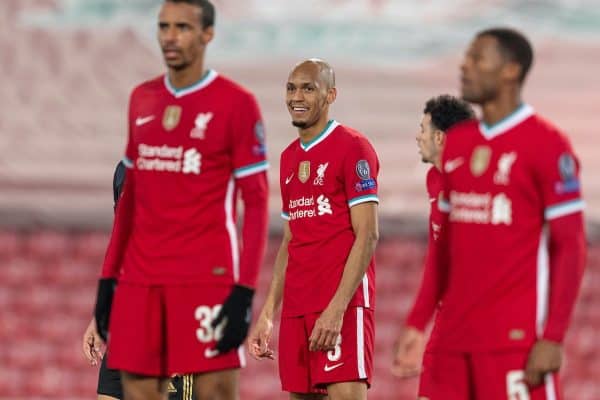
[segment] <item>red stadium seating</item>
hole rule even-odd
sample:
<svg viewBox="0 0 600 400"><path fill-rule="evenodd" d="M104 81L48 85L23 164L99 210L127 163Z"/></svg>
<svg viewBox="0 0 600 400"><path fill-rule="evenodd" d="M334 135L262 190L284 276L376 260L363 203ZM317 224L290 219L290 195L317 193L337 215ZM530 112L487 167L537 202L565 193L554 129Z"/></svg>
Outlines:
<svg viewBox="0 0 600 400"><path fill-rule="evenodd" d="M87 365L81 353L81 336L91 317L96 281L108 235L99 233L66 233L43 231L35 233L0 232L0 342L0 398L90 399L94 396L98 369ZM401 381L393 378L389 372L392 346L419 282L425 247L423 240L388 236L381 241L377 251L377 294L375 375L369 399L413 399L416 391L416 380ZM597 373L600 369L600 349L597 344L597 330L600 325L600 292L593 289L600 286L600 244L590 249L586 274L571 330L566 341L566 361L563 370L566 399L595 400L600 399L600 387L597 381ZM248 360L248 367L242 372L241 399L287 399L286 395L280 392L276 362ZM270 280L271 270L278 244L276 237L269 242L267 260L260 276L256 306L261 306Z"/></svg>

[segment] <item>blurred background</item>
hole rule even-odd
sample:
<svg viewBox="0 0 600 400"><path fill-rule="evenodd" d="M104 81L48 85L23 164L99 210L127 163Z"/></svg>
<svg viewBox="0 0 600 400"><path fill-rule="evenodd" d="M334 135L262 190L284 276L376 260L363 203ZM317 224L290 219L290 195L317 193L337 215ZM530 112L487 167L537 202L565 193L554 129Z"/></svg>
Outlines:
<svg viewBox="0 0 600 400"><path fill-rule="evenodd" d="M271 235L267 259L261 274L256 307L262 304L279 238L278 158L282 149L297 136L283 103L285 82L291 66L306 57L322 57L336 67L339 94L331 116L367 134L381 157L381 241L378 249L377 340L372 399L414 399L417 380L399 381L389 374L392 347L419 282L426 241L428 204L423 180L428 167L421 163L414 140L425 101L434 94L457 94L459 61L472 36L480 29L494 25L508 25L526 31L536 48L536 59L525 89L525 100L569 134L582 163L590 247L586 276L566 344L566 361L562 371L566 399L600 400L600 350L596 332L600 327L600 287L600 157L598 133L600 89L600 0L415 0L260 0L238 1L216 0L217 12L216 38L207 51L207 65L245 85L256 94L264 114L271 167ZM98 369L88 366L81 352L81 337L91 317L96 283L112 223L112 172L125 146L126 108L129 92L137 83L165 72L155 38L156 16L162 0L0 0L0 399L94 399ZM275 363L250 361L243 374L241 399L282 399Z"/></svg>

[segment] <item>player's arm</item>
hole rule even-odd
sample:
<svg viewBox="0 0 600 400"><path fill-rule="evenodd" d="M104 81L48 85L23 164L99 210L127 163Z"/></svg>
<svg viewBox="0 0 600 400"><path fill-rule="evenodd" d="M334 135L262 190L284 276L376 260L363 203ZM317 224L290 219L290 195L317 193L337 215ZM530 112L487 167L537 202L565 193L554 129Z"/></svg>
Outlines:
<svg viewBox="0 0 600 400"><path fill-rule="evenodd" d="M445 281L445 274L439 259L439 255L442 250L440 247L440 238L437 240L429 242L421 283L416 296L415 301L408 314L405 324L407 327L411 327L421 332L423 332L431 319L441 298Z"/></svg>
<svg viewBox="0 0 600 400"><path fill-rule="evenodd" d="M232 127L230 139L236 186L240 189L244 210L241 256L239 263L239 276L234 276L236 282L212 324L213 328L224 322L223 335L216 345L216 349L222 353L238 348L246 338L251 320L251 309L258 272L263 262L267 238L268 220L268 181L266 172L268 165L266 158L264 142L264 131L258 106L254 98L248 94L239 96L231 118Z"/></svg>
<svg viewBox="0 0 600 400"><path fill-rule="evenodd" d="M309 338L309 350L314 351L322 351L334 348L342 326L343 316L350 301L354 295L366 272L373 255L379 237L377 211L378 203L370 201L358 204L350 208L351 225L355 235L355 239L346 262L340 283L331 301L315 323L315 326Z"/></svg>
<svg viewBox="0 0 600 400"><path fill-rule="evenodd" d="M445 281L445 266L440 262L439 255L442 250L440 246L443 242L439 236L436 241L431 234L421 281L414 303L409 312L405 322L403 330L395 346L392 367L392 373L398 377L405 378L417 375L420 371L425 344L425 337L424 330L431 319L441 298ZM440 236L445 231L445 227L441 227Z"/></svg>
<svg viewBox="0 0 600 400"><path fill-rule="evenodd" d="M263 261L266 243L268 223L268 184L265 171L247 176L238 180L238 184L240 188L244 205L244 217L242 237L243 245L240 260L240 276L212 324L215 328L226 319L223 337L217 342L216 349L223 353L239 347L246 338L250 326L252 302L259 269Z"/></svg>
<svg viewBox="0 0 600 400"><path fill-rule="evenodd" d="M101 361L103 357L102 346L102 341L100 337L97 332L95 319L92 319L88 325L84 333L82 343L82 348L85 358L89 361L92 366L96 366Z"/></svg>
<svg viewBox="0 0 600 400"><path fill-rule="evenodd" d="M94 313L96 321L98 334L106 341L108 333L108 328L111 306L117 279L120 273L121 264L130 235L133 223L134 195L134 174L129 172L126 180L124 167L130 170L134 167L133 163L136 158L136 150L132 137L134 116L133 105L136 91L134 90L129 100L128 120L129 124L128 139L125 156L115 172L113 180L113 188L116 206L112 232L106 252L101 274L98 285L96 303Z"/></svg>
<svg viewBox="0 0 600 400"><path fill-rule="evenodd" d="M133 211L133 174L129 174L123 185L123 188L116 204L115 215L112 232L105 256L102 270L98 285L95 309L95 316L98 333L102 339L106 341L107 335L113 296L120 270L121 264L129 238L132 227Z"/></svg>
<svg viewBox="0 0 600 400"><path fill-rule="evenodd" d="M256 359L261 359L266 358L273 359L273 350L269 348L269 343L272 335L273 323L273 319L280 307L282 300L285 277L288 259L288 245L292 237L288 221L285 221L283 227L283 236L275 261L273 275L266 299L258 318L249 336L248 345L248 352Z"/></svg>
<svg viewBox="0 0 600 400"><path fill-rule="evenodd" d="M547 324L542 337L536 342L530 353L525 372L525 377L528 383L533 386L541 384L546 373L558 371L562 363L562 342L566 333L582 279L585 262L586 246L585 241L583 213L579 212L550 221L549 225L550 287Z"/></svg>
<svg viewBox="0 0 600 400"><path fill-rule="evenodd" d="M581 196L578 163L568 142L562 138L557 144L550 142L545 156L539 163L538 178L540 182L545 208L544 215L548 229L548 269L549 275L547 315L545 327L541 337L535 344L530 352L525 372L525 377L528 383L533 386L541 384L546 373L558 371L562 362L562 342L566 333L582 279L585 262L586 248L583 211L584 205Z"/></svg>
<svg viewBox="0 0 600 400"><path fill-rule="evenodd" d="M238 284L251 289L255 287L260 267L263 263L266 245L266 240L268 232L268 184L267 173L264 171L237 180L237 184L241 192L242 201L244 205L244 215L242 235L242 241L243 245L240 260L240 274Z"/></svg>

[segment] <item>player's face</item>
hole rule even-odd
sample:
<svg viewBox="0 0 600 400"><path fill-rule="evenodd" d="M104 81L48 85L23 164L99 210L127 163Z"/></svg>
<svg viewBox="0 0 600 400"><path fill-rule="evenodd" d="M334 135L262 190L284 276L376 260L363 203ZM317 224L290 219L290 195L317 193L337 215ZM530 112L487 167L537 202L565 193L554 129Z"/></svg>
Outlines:
<svg viewBox="0 0 600 400"><path fill-rule="evenodd" d="M201 23L202 8L186 3L182 3L164 2L159 15L158 30L158 38L165 62L169 68L177 70L182 70L198 61L202 56L205 48L212 38L214 33L213 28L211 27L204 29Z"/></svg>
<svg viewBox="0 0 600 400"><path fill-rule="evenodd" d="M435 163L435 161L441 152L443 143L442 138L443 133L432 126L430 113L427 113L423 115L420 125L420 132L416 137L419 153L424 163Z"/></svg>
<svg viewBox="0 0 600 400"><path fill-rule="evenodd" d="M501 85L503 68L506 62L500 51L497 41L494 37L484 35L475 39L471 44L464 57L461 67L461 92L464 100L477 104L481 104L494 99L498 96L499 89Z"/></svg>
<svg viewBox="0 0 600 400"><path fill-rule="evenodd" d="M315 124L322 118L327 116L328 107L335 97L335 89L328 87L326 83L321 78L318 65L312 64L303 64L298 67L290 74L286 87L286 103L291 116L293 125L302 129L307 129Z"/></svg>

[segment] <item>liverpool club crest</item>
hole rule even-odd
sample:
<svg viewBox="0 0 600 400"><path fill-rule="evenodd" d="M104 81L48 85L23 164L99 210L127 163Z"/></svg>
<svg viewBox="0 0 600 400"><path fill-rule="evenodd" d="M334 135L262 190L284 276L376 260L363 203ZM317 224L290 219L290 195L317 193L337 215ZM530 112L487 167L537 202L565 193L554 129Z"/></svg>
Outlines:
<svg viewBox="0 0 600 400"><path fill-rule="evenodd" d="M298 172L298 177L301 182L304 183L309 179L310 175L310 161L303 161L299 163Z"/></svg>

